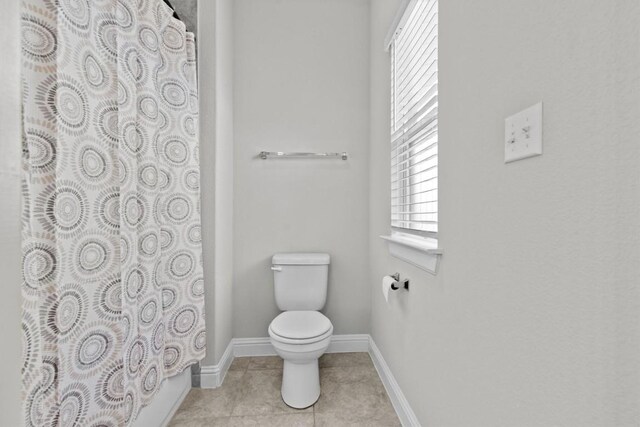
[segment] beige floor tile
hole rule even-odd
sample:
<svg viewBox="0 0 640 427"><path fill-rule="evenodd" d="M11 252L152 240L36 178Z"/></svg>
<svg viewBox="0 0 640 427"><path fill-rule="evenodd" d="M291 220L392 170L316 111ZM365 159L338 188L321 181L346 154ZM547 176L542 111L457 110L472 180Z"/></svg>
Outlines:
<svg viewBox="0 0 640 427"><path fill-rule="evenodd" d="M336 367L367 366L373 366L371 359L368 353L350 352L352 353L327 353L320 357L319 362L320 368L329 367Z"/></svg>
<svg viewBox="0 0 640 427"><path fill-rule="evenodd" d="M298 410L288 407L282 400L280 392L282 377L282 370L278 370L274 369L270 370L247 370L243 376L241 390L241 397L237 402L232 412L232 416L247 415L265 415L290 413L312 412L312 407L305 410Z"/></svg>
<svg viewBox="0 0 640 427"><path fill-rule="evenodd" d="M217 418L215 417L206 417L196 418L190 417L192 418L174 418L169 425L169 427L228 427L230 418L228 417Z"/></svg>
<svg viewBox="0 0 640 427"><path fill-rule="evenodd" d="M215 389L208 389L194 388L189 393L174 417L177 420L221 417L230 416L233 407L240 395L241 381L245 371L228 371L222 386Z"/></svg>
<svg viewBox="0 0 640 427"><path fill-rule="evenodd" d="M230 417L228 426L233 427L257 426L266 427L274 427L278 426L285 427L297 427L314 426L314 417L313 413L306 413L302 414L271 415L255 416Z"/></svg>
<svg viewBox="0 0 640 427"><path fill-rule="evenodd" d="M316 414L333 414L334 418L343 419L355 423L361 422L365 423L380 420L397 419L391 403L375 370L372 366L355 366L353 367L345 367L325 368L320 370L321 388L321 396L314 408ZM322 420L331 418L327 417L318 417Z"/></svg>
<svg viewBox="0 0 640 427"><path fill-rule="evenodd" d="M278 357L252 357L236 358L221 387L217 389L192 389L172 421L171 427L277 426L337 426L373 427L378 426L396 426L400 424L371 360L366 353L326 354L320 362L321 397L314 407L301 410L290 408L281 400L282 360Z"/></svg>
<svg viewBox="0 0 640 427"><path fill-rule="evenodd" d="M395 413L390 414L386 413L373 417L356 417L351 414L350 413L339 413L315 413L315 426L320 427L334 427L338 426L361 427L386 427L399 426L401 425Z"/></svg>
<svg viewBox="0 0 640 427"><path fill-rule="evenodd" d="M264 356L262 357L251 357L248 367L249 370L272 369L283 369L283 359L278 356Z"/></svg>
<svg viewBox="0 0 640 427"><path fill-rule="evenodd" d="M251 357L235 357L230 367L229 366L229 371L246 370L251 360Z"/></svg>

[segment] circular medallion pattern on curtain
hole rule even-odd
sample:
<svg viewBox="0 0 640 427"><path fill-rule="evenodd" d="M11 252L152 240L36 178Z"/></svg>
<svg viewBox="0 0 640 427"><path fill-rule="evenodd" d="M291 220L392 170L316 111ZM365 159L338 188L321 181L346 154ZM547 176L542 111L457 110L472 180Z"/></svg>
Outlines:
<svg viewBox="0 0 640 427"><path fill-rule="evenodd" d="M24 0L22 17L23 109L24 113L23 168L23 350L24 418L26 426L131 426L140 410L152 399L164 378L177 374L204 356L206 343L204 327L204 290L199 203L198 124L195 40L161 0L126 0L104 1L74 0Z"/></svg>

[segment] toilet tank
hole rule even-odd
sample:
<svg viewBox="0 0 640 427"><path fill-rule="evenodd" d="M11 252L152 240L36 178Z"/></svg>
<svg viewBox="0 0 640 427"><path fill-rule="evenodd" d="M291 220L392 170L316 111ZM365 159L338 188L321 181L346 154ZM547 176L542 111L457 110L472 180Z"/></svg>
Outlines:
<svg viewBox="0 0 640 427"><path fill-rule="evenodd" d="M321 310L324 306L326 301L328 281L328 269L330 262L330 254L320 253L279 253L272 256L272 267L274 278L275 297L278 308L283 311L294 310Z"/></svg>

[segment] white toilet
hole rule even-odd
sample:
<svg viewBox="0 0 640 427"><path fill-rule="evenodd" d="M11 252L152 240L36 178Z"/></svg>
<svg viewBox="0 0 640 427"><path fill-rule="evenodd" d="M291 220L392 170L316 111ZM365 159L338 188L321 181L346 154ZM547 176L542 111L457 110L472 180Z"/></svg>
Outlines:
<svg viewBox="0 0 640 427"><path fill-rule="evenodd" d="M321 253L281 253L273 256L271 269L274 273L275 297L278 308L284 311L272 321L269 327L271 342L278 355L284 359L283 376L281 394L285 403L294 408L305 408L315 404L320 394L318 359L328 348L333 330L333 326L328 318L318 311L325 305L327 294L329 255Z"/></svg>

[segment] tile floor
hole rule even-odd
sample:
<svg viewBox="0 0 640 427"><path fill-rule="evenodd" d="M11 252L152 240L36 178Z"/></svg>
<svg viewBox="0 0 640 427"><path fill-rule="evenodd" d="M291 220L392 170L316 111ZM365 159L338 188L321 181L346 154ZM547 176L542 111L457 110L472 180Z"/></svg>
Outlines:
<svg viewBox="0 0 640 427"><path fill-rule="evenodd" d="M216 389L192 389L172 420L170 427L241 426L400 426L399 421L370 358L367 353L335 353L322 355L320 362L321 396L314 406L303 410L291 409L281 400L280 391L283 361L278 357L253 357L235 358L221 387Z"/></svg>

